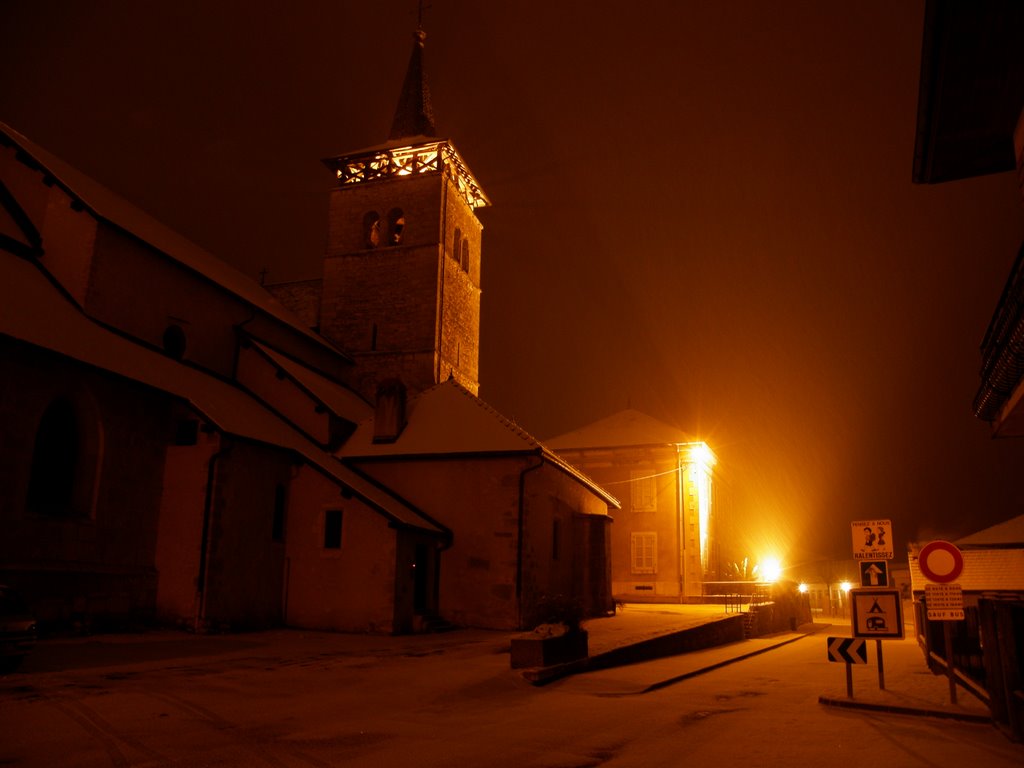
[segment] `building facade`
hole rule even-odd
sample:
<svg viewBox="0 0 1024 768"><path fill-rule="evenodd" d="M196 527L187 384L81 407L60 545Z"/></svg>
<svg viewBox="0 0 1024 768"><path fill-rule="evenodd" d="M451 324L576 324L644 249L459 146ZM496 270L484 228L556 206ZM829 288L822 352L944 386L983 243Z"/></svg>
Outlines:
<svg viewBox="0 0 1024 768"><path fill-rule="evenodd" d="M450 141L435 138L422 69L422 33L416 40L391 139L383 146L330 159L337 183L331 197L328 245L321 279L275 288L279 299L4 125L0 125L0 351L4 363L0 386L0 526L0 580L22 590L44 624L159 622L201 629L289 626L364 632L410 632L428 628L435 619L484 628L527 628L552 593L578 602L589 616L611 609L608 551L611 495L478 400L481 225L474 212L487 200Z"/></svg>
<svg viewBox="0 0 1024 768"><path fill-rule="evenodd" d="M544 443L569 463L577 466L618 497L621 503L612 532L612 591L616 601L685 602L702 600L705 574L713 578L717 572L717 548L715 533L717 510L715 474L716 457L704 442L693 441L680 431L635 410L626 410L571 432L548 439Z"/></svg>

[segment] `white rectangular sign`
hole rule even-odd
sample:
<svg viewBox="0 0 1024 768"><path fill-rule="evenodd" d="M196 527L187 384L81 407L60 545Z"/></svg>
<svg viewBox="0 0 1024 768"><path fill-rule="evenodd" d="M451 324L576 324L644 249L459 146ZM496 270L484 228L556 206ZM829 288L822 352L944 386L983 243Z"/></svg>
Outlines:
<svg viewBox="0 0 1024 768"><path fill-rule="evenodd" d="M882 639L901 639L905 636L902 612L902 599L899 589L854 589L849 592L852 608L852 633L854 637L872 637Z"/></svg>
<svg viewBox="0 0 1024 768"><path fill-rule="evenodd" d="M893 560L894 554L891 520L863 520L851 522L853 549L853 556L855 560Z"/></svg>
<svg viewBox="0 0 1024 768"><path fill-rule="evenodd" d="M965 620L962 591L961 585L956 583L946 584L927 583L925 587L925 599L928 619L940 621Z"/></svg>

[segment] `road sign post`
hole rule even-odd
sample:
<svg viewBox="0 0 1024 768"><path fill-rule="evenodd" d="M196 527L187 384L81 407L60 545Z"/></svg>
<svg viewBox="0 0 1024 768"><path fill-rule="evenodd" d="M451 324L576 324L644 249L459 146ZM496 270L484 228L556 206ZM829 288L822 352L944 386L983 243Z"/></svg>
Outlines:
<svg viewBox="0 0 1024 768"><path fill-rule="evenodd" d="M930 583L925 585L926 619L942 621L947 671L951 704L957 704L956 682L952 644L952 628L950 622L965 619L961 584L955 583L963 571L964 564L963 555L957 546L947 541L935 540L922 547L918 556L918 565L922 574Z"/></svg>
<svg viewBox="0 0 1024 768"><path fill-rule="evenodd" d="M866 641L860 638L827 637L828 656L830 662L845 662L846 674L847 697L853 699L852 663L867 663Z"/></svg>
<svg viewBox="0 0 1024 768"><path fill-rule="evenodd" d="M943 621L943 633L945 649L947 671L950 699L951 704L957 704L957 695L952 644L952 630L950 621Z"/></svg>
<svg viewBox="0 0 1024 768"><path fill-rule="evenodd" d="M876 645L877 663L879 686L879 690L885 690L884 669L882 646L882 642L879 638L875 640Z"/></svg>
<svg viewBox="0 0 1024 768"><path fill-rule="evenodd" d="M851 590L852 610L852 634L856 637L874 637L876 642L879 689L885 690L883 653L881 639L902 639L905 635L902 610L902 598L899 589L861 589Z"/></svg>

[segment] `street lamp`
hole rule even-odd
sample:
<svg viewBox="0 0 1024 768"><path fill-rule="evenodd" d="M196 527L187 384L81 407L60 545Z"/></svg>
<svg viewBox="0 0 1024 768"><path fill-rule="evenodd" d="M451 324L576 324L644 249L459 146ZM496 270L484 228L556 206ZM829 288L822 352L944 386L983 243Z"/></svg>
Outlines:
<svg viewBox="0 0 1024 768"><path fill-rule="evenodd" d="M765 558L760 565L760 570L761 578L765 583L774 583L781 577L782 569L780 562L775 558Z"/></svg>
<svg viewBox="0 0 1024 768"><path fill-rule="evenodd" d="M848 581L844 581L840 583L840 588L842 592L843 610L841 615L848 615L849 609L849 593L853 585Z"/></svg>

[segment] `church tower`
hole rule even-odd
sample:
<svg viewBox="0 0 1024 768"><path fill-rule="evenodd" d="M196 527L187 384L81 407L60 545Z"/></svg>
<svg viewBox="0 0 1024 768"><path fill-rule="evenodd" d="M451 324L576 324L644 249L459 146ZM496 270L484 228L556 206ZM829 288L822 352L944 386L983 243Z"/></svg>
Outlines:
<svg viewBox="0 0 1024 768"><path fill-rule="evenodd" d="M411 395L452 377L474 394L478 392L481 254L482 225L474 212L490 203L450 139L437 138L423 64L424 32L418 29L388 142L383 145L324 160L338 180L330 195L328 237L321 294L320 333L343 348L356 362L352 386L372 402L381 383L399 379Z"/></svg>

